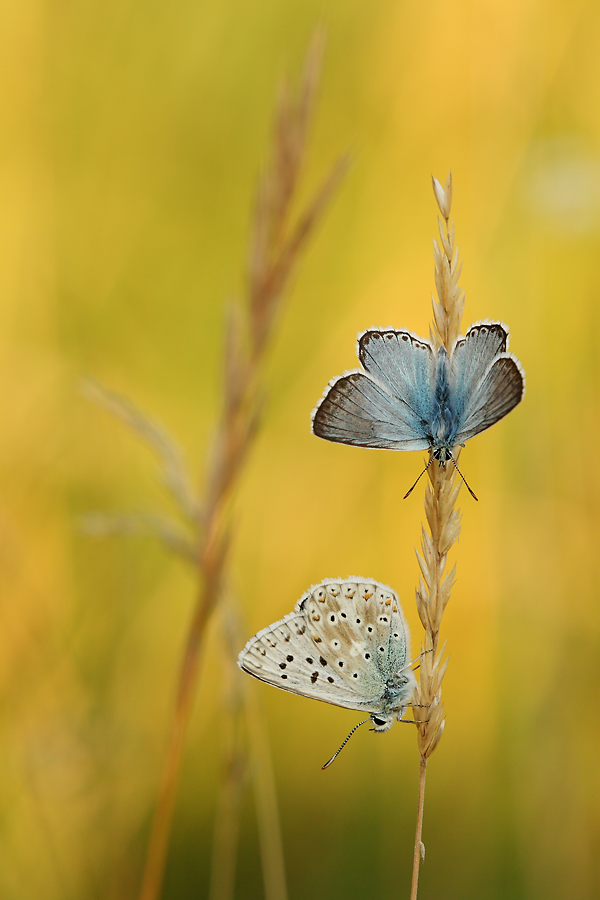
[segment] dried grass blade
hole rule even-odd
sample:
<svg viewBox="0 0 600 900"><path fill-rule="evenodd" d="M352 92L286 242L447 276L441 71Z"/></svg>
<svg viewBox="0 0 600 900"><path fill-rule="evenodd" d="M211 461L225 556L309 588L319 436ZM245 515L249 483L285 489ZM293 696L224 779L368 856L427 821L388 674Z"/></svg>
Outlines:
<svg viewBox="0 0 600 900"><path fill-rule="evenodd" d="M127 397L110 390L94 379L87 379L82 383L81 390L84 395L101 407L110 412L141 437L144 442L154 451L161 461L162 480L175 500L183 516L197 522L200 518L190 479L181 450L166 431L138 408Z"/></svg>

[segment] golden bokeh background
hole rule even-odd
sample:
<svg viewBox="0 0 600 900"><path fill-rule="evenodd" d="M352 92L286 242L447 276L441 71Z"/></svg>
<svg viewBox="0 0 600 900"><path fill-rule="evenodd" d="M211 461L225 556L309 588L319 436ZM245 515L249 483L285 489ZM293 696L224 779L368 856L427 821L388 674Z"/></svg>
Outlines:
<svg viewBox="0 0 600 900"><path fill-rule="evenodd" d="M441 0L306 0L302 3L109 0L89 3L27 1L4 4L1 16L0 321L0 670L2 694L0 792L0 896L9 900L77 900L137 897L180 653L196 590L192 569L149 536L92 536L80 526L88 511L173 513L151 454L122 425L81 395L81 378L91 376L132 399L177 438L200 489L219 407L225 303L243 292L248 227L257 173L265 156L278 82L285 71L297 73L315 24L325 24L328 41L305 182L307 197L336 156L350 148L354 159L298 270L264 368L264 422L237 495L229 586L242 610L246 637L288 612L303 592L324 577L360 574L389 583L400 593L417 647L421 631L414 604L423 489L402 502L424 455L363 451L322 442L310 435L309 413L330 378L355 365L355 333L371 325L395 325L428 335L436 211L429 178L453 172L455 218L467 298L464 325L485 317L505 321L528 377L525 400L505 421L468 444L460 461L481 502L462 494L463 531L455 556L459 577L443 622L450 660L445 683L446 731L428 772L420 898L545 899L600 896L600 595L598 587L600 260L600 6L593 0L480 0L450 4ZM378 737L361 730L326 774L319 769L358 718L355 714L256 685L269 736L279 799L290 898L408 897L418 774L416 738L408 726ZM164 898L208 898L214 820L232 677L220 629L214 621L186 747L164 892ZM236 897L264 896L252 789L246 786L242 810Z"/></svg>

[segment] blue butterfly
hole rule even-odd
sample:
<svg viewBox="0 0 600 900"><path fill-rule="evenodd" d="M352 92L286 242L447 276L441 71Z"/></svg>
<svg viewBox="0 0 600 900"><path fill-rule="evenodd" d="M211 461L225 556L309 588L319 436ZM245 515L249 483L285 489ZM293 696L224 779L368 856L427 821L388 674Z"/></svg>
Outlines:
<svg viewBox="0 0 600 900"><path fill-rule="evenodd" d="M509 331L503 323L485 320L472 325L464 337L457 340L449 356L444 346L436 351L429 341L404 330L370 328L358 336L357 354L363 369L347 372L330 382L312 415L312 429L314 434L327 440L358 446L398 450L429 450L429 466L434 458L442 468L449 459L456 465L452 450L496 423L522 401L525 385L524 373L518 359L508 351Z"/></svg>

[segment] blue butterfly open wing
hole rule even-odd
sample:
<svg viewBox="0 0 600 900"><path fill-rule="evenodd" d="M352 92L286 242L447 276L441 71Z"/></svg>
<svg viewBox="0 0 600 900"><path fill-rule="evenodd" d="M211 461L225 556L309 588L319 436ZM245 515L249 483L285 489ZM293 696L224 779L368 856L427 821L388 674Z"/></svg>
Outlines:
<svg viewBox="0 0 600 900"><path fill-rule="evenodd" d="M506 352L508 344L508 329L503 323L486 321L477 323L469 328L465 337L457 341L453 351L450 375L456 415L460 416L463 410L492 365L499 355Z"/></svg>
<svg viewBox="0 0 600 900"><path fill-rule="evenodd" d="M393 396L409 407L420 423L429 420L431 413L431 396L434 354L430 344L407 331L392 329L370 329L360 334L358 342L358 357L364 369L383 386Z"/></svg>
<svg viewBox="0 0 600 900"><path fill-rule="evenodd" d="M430 446L429 431L431 366L432 352L429 345L405 331L370 329L359 337L358 352L359 358L366 372L349 372L330 383L321 401L313 413L313 432L324 439L358 446L402 450L415 450L426 449Z"/></svg>
<svg viewBox="0 0 600 900"><path fill-rule="evenodd" d="M429 442L421 433L419 421L410 408L390 395L368 375L355 371L342 376L330 383L323 398L312 413L312 429L314 434L327 440L363 447L403 450L427 449Z"/></svg>
<svg viewBox="0 0 600 900"><path fill-rule="evenodd" d="M509 413L522 399L524 392L524 376L519 361L512 354L503 354L493 364L484 378L471 396L462 416L455 440L457 444L463 443L491 426Z"/></svg>
<svg viewBox="0 0 600 900"><path fill-rule="evenodd" d="M458 341L453 351L451 367L452 401L453 411L458 423L454 443L463 443L501 419L519 403L524 393L524 376L518 359L507 352L509 333L504 323L488 321L474 324L468 331L465 338Z"/></svg>

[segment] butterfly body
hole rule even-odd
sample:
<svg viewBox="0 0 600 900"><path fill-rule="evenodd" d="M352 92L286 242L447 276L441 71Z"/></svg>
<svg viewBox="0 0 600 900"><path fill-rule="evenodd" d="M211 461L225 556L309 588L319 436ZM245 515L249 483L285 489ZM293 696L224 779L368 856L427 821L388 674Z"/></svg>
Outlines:
<svg viewBox="0 0 600 900"><path fill-rule="evenodd" d="M342 580L327 580L312 588L300 599L293 612L261 631L250 640L239 655L238 666L258 679L287 691L342 707L369 713L376 731L387 731L395 720L401 719L409 704L417 681L411 668L408 629L396 594L388 587L370 579L354 578Z"/></svg>
<svg viewBox="0 0 600 900"><path fill-rule="evenodd" d="M450 357L444 347L436 349L430 342L407 331L392 329L370 329L359 335L357 350L362 369L350 371L330 382L312 415L313 432L324 439L358 446L400 450L427 450L442 466L453 457L452 450L501 419L521 401L524 391L524 373L517 358L508 352L509 329L501 322L477 322L468 329L466 336L456 341Z"/></svg>

